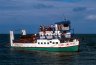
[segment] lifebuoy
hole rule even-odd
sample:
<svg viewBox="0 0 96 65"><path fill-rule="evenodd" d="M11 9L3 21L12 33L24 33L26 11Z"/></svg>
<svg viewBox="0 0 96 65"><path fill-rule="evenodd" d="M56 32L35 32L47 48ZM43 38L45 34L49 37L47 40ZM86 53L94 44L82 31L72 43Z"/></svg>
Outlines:
<svg viewBox="0 0 96 65"><path fill-rule="evenodd" d="M67 42L66 47L69 46L69 42L68 44Z"/></svg>

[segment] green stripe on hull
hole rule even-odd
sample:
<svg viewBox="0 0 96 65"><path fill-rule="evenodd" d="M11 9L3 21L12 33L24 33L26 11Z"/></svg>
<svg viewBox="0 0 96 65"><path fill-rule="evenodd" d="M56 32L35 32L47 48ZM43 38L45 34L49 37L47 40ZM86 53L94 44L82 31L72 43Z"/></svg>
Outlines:
<svg viewBox="0 0 96 65"><path fill-rule="evenodd" d="M61 48L63 47L59 48L49 47L14 47L15 49L22 50L26 50L33 51L31 50L36 51L36 50L39 51L52 51L53 52L60 51L64 52L62 51L71 51L69 52L74 51L78 51L78 46L72 46L70 47L65 47Z"/></svg>

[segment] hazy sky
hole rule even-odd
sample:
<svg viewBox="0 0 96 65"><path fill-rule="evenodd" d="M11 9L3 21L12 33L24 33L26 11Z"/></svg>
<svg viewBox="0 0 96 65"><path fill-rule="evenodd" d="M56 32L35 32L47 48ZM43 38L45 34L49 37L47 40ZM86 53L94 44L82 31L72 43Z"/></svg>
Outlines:
<svg viewBox="0 0 96 65"><path fill-rule="evenodd" d="M96 33L96 0L0 0L0 31L1 35L3 33L9 33L9 30L14 30L16 32L21 32L18 30L25 29L26 29L28 33L37 32L38 30L39 25L42 24L49 25L54 23L57 22L64 20L65 16L69 21L70 19L72 27L73 29L74 27L75 33Z"/></svg>

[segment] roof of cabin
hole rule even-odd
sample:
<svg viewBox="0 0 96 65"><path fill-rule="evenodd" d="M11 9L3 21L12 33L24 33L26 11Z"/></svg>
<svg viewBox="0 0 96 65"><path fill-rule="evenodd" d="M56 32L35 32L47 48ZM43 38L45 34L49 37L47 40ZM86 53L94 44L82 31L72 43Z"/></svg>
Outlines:
<svg viewBox="0 0 96 65"><path fill-rule="evenodd" d="M70 24L70 21L68 20L64 20L66 21L63 21L55 23L56 24Z"/></svg>

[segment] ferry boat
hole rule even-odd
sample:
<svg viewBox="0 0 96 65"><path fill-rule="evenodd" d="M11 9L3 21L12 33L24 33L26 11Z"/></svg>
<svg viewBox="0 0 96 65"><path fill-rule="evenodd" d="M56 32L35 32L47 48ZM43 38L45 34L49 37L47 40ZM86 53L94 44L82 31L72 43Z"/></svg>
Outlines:
<svg viewBox="0 0 96 65"><path fill-rule="evenodd" d="M13 31L10 31L10 43L11 47L19 49L28 50L30 50L37 51L35 50L40 51L64 51L62 52L68 51L72 52L73 51L78 51L79 47L79 40L75 38L72 37L71 28L70 21L66 20L63 21L59 22L58 22L53 25L46 26L42 25L41 24L40 29L38 33L37 34L27 35L25 30L22 30L22 36L21 34L20 38L16 39L14 39L14 35Z"/></svg>

